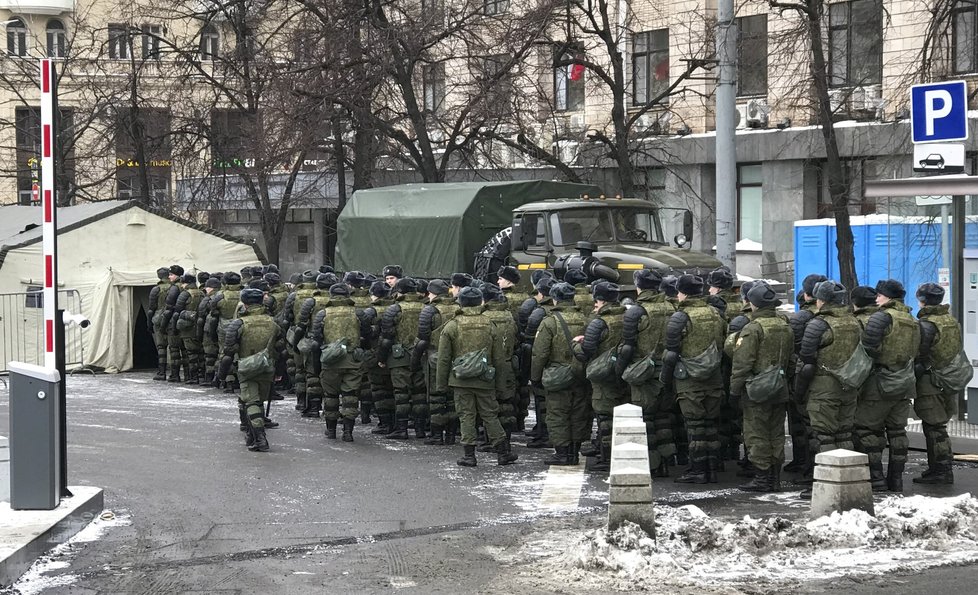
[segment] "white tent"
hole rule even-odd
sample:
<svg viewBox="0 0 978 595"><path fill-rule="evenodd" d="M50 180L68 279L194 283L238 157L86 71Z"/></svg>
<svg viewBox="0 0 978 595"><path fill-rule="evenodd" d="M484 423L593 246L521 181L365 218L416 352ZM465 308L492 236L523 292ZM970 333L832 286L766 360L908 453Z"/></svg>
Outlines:
<svg viewBox="0 0 978 595"><path fill-rule="evenodd" d="M156 269L178 263L188 271L237 271L246 266L261 264L262 256L253 243L151 209L135 201L103 201L58 209L58 282L60 290L77 290L60 307L70 309L80 300L80 313L92 321L90 327L70 334L68 344L74 340L84 346L84 363L104 368L132 369L134 361L134 335L145 341L146 333L135 325L143 325L149 290L157 281ZM21 294L42 285L41 208L24 206L0 207L0 295L0 370L5 369L7 360L15 358L31 362L33 354L39 353L41 307Z"/></svg>

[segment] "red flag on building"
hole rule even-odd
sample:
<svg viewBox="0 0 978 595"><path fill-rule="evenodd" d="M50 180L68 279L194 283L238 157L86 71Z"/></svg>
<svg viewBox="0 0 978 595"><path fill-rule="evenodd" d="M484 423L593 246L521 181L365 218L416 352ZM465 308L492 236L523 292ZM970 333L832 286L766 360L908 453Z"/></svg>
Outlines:
<svg viewBox="0 0 978 595"><path fill-rule="evenodd" d="M573 64L571 67L570 75L569 77L571 81L578 81L582 79L585 71L584 65L580 64Z"/></svg>

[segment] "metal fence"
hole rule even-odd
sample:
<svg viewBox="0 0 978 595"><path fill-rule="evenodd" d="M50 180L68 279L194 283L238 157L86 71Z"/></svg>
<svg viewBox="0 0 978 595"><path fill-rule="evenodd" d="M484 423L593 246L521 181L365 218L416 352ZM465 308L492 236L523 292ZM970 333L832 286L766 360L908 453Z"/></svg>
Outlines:
<svg viewBox="0 0 978 595"><path fill-rule="evenodd" d="M0 373L7 373L8 362L13 361L42 365L44 361L43 340L43 291L28 291L20 293L0 293ZM65 348L66 366L84 366L83 330L75 324L65 329ZM76 289L58 290L58 307L74 314L82 314L81 297Z"/></svg>

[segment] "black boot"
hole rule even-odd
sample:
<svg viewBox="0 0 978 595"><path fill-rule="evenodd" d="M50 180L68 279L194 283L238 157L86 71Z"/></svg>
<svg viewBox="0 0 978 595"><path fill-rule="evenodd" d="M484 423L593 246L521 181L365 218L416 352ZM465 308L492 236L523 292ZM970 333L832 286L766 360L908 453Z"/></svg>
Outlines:
<svg viewBox="0 0 978 595"><path fill-rule="evenodd" d="M240 422L239 429L241 431L247 431L250 427L250 421L247 415L246 409L242 406L239 406L239 418Z"/></svg>
<svg viewBox="0 0 978 595"><path fill-rule="evenodd" d="M456 442L456 437L458 433L459 429L459 420L455 420L450 422L445 432L445 445L454 445Z"/></svg>
<svg viewBox="0 0 978 595"><path fill-rule="evenodd" d="M807 443L799 443L793 442L792 451L793 458L791 462L784 466L783 470L787 472L801 472L805 470L808 458L807 449L808 451Z"/></svg>
<svg viewBox="0 0 978 595"><path fill-rule="evenodd" d="M674 483L695 484L707 484L709 480L705 461L693 461L688 469L680 476L674 479Z"/></svg>
<svg viewBox="0 0 978 595"><path fill-rule="evenodd" d="M427 437L426 428L426 421L423 416L416 416L414 419L414 426L415 438L419 439L423 439Z"/></svg>
<svg viewBox="0 0 978 595"><path fill-rule="evenodd" d="M736 473L736 477L749 478L755 477L757 470L755 466L748 460Z"/></svg>
<svg viewBox="0 0 978 595"><path fill-rule="evenodd" d="M325 423L326 428L325 431L325 435L327 439L337 439L337 427L338 423L337 420L326 420Z"/></svg>
<svg viewBox="0 0 978 595"><path fill-rule="evenodd" d="M301 393L296 392L296 401L295 410L301 412L306 409L306 397L305 393L300 394Z"/></svg>
<svg viewBox="0 0 978 595"><path fill-rule="evenodd" d="M905 462L894 462L890 460L887 471L887 488L889 492L903 493L903 475L905 468Z"/></svg>
<svg viewBox="0 0 978 595"><path fill-rule="evenodd" d="M391 439L409 439L408 428L408 419L396 420L393 430L384 437Z"/></svg>
<svg viewBox="0 0 978 595"><path fill-rule="evenodd" d="M267 417L263 417L263 424L266 429L273 429L279 427L280 425L279 423L274 421Z"/></svg>
<svg viewBox="0 0 978 595"><path fill-rule="evenodd" d="M430 429L430 433L429 437L424 440L424 445L442 445L445 443L444 438L445 431L439 426L433 424Z"/></svg>
<svg viewBox="0 0 978 595"><path fill-rule="evenodd" d="M722 468L719 452L708 457L706 475L708 483L718 483L718 469Z"/></svg>
<svg viewBox="0 0 978 595"><path fill-rule="evenodd" d="M543 461L545 465L555 465L560 466L573 465L572 460L569 452L570 450L569 446L554 446L555 453Z"/></svg>
<svg viewBox="0 0 978 595"><path fill-rule="evenodd" d="M311 398L307 397L307 406L300 415L305 418L320 418L322 400L318 398Z"/></svg>
<svg viewBox="0 0 978 595"><path fill-rule="evenodd" d="M467 445L463 447L464 449L464 453L463 457L457 461L457 465L465 467L473 467L477 466L477 461L475 455L475 445Z"/></svg>
<svg viewBox="0 0 978 595"><path fill-rule="evenodd" d="M596 456L601 452L594 440L589 441L584 443L579 447L579 451L580 455L587 457L591 457Z"/></svg>
<svg viewBox="0 0 978 595"><path fill-rule="evenodd" d="M350 418L343 418L343 424L342 441L347 442L353 442L353 432L355 420Z"/></svg>
<svg viewBox="0 0 978 595"><path fill-rule="evenodd" d="M652 477L657 478L664 478L669 477L668 464L666 460L662 459L661 463L652 472Z"/></svg>
<svg viewBox="0 0 978 595"><path fill-rule="evenodd" d="M518 455L511 452L511 447L508 440L504 440L496 447L497 457L497 463L500 467L514 463L518 459Z"/></svg>
<svg viewBox="0 0 978 595"><path fill-rule="evenodd" d="M610 444L606 446L602 444L599 454L600 454L598 461L591 465L591 471L604 473L605 472L610 472L610 466L611 448Z"/></svg>
<svg viewBox="0 0 978 595"><path fill-rule="evenodd" d="M180 365L174 365L170 367L170 372L167 382L176 383L181 382L180 369Z"/></svg>
<svg viewBox="0 0 978 595"><path fill-rule="evenodd" d="M251 432L254 436L254 443L247 448L252 451L263 452L267 452L269 449L269 445L265 433L264 428L257 428L253 427Z"/></svg>
<svg viewBox="0 0 978 595"><path fill-rule="evenodd" d="M158 366L158 370L157 374L153 378L153 380L158 381L166 381L167 378L166 374L166 370L167 366L166 363L159 363Z"/></svg>
<svg viewBox="0 0 978 595"><path fill-rule="evenodd" d="M569 449L569 454L571 465L580 465L580 454L581 442L572 442Z"/></svg>
<svg viewBox="0 0 978 595"><path fill-rule="evenodd" d="M246 446L250 449L255 443L255 435L250 425L245 429L246 435Z"/></svg>
<svg viewBox="0 0 978 595"><path fill-rule="evenodd" d="M869 466L871 483L873 492L882 492L887 490L887 480L883 471L882 460L877 461L870 461Z"/></svg>
<svg viewBox="0 0 978 595"><path fill-rule="evenodd" d="M371 413L373 406L372 402L360 402L361 424L364 425L369 425L371 422Z"/></svg>
<svg viewBox="0 0 978 595"><path fill-rule="evenodd" d="M922 475L922 476L913 478L913 483L928 485L950 485L954 483L951 459L936 462L934 470L929 474Z"/></svg>
<svg viewBox="0 0 978 595"><path fill-rule="evenodd" d="M814 482L815 453L810 448L806 452L808 456L808 459L802 472L802 476L792 481L796 485L810 485Z"/></svg>
<svg viewBox="0 0 978 595"><path fill-rule="evenodd" d="M484 436L484 441L477 445L477 452L495 452L496 449L491 443L488 439L488 436Z"/></svg>
<svg viewBox="0 0 978 595"><path fill-rule="evenodd" d="M748 483L738 486L738 489L747 492L754 492L769 493L775 491L773 486L774 478L774 467L764 470L756 470L753 479Z"/></svg>
<svg viewBox="0 0 978 595"><path fill-rule="evenodd" d="M378 426L370 432L371 434L378 435L385 435L390 433L393 428L393 414L379 414Z"/></svg>

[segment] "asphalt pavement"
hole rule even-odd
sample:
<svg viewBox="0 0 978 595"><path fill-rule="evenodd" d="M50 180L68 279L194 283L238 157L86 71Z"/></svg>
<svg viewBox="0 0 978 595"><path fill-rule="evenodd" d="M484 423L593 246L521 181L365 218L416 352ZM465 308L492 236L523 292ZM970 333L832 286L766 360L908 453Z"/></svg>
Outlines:
<svg viewBox="0 0 978 595"><path fill-rule="evenodd" d="M324 439L321 421L300 418L289 401L275 402L272 415L282 426L268 431L270 453L250 453L238 428L236 397L211 389L151 381L151 372L68 378L69 483L104 487L105 506L120 520L95 539L57 554L33 580L14 586L27 593L225 593L554 592L553 583L533 577L534 556L525 554L527 543L550 527L590 529L601 525L607 501L607 475L586 473L582 467L548 469L541 460L550 453L526 449L515 437L518 464L497 468L494 455L479 453L479 466L471 470L456 466L461 447L425 446L420 440L396 441L370 435L371 426L357 426L353 444ZM709 514L724 517L778 515L803 518L808 506L791 492L758 496L735 490L738 480L729 469L717 485L681 486L668 479L654 481L657 506L697 505ZM955 486L927 488L910 483L910 475L919 472L922 455L917 452L909 466L905 492L943 496L978 491L978 468L958 465ZM974 566L939 571L945 582L976 576ZM0 429L8 426L6 398L0 406ZM864 581L846 592L868 592L877 587ZM831 589L831 585L812 585L811 591ZM582 592L568 584L561 592Z"/></svg>

